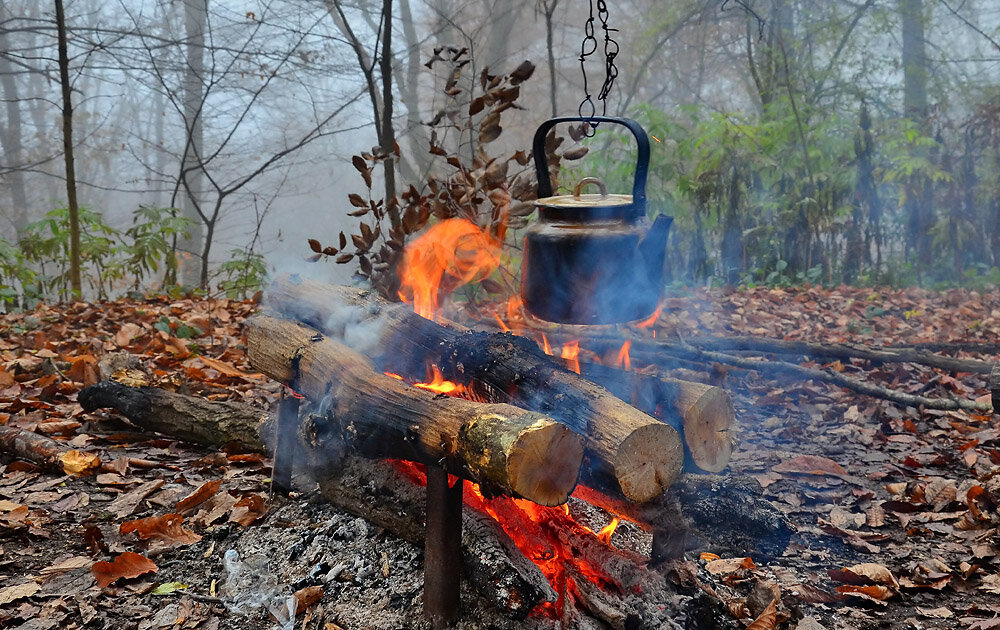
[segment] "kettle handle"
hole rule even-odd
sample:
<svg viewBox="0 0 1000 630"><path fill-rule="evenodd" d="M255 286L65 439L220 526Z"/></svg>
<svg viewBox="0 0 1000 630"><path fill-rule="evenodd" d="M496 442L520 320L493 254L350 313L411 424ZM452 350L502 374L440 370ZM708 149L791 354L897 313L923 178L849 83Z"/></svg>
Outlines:
<svg viewBox="0 0 1000 630"><path fill-rule="evenodd" d="M601 123L605 122L619 124L628 128L636 139L638 148L637 162L633 186L633 206L638 216L644 216L646 211L646 198L645 189L649 162L650 150L647 134L640 124L632 119L616 117L595 116L591 117L558 117L543 122L535 132L533 143L533 153L538 184L538 198L551 197L553 193L545 151L545 138L549 130L556 124L567 122L590 122Z"/></svg>

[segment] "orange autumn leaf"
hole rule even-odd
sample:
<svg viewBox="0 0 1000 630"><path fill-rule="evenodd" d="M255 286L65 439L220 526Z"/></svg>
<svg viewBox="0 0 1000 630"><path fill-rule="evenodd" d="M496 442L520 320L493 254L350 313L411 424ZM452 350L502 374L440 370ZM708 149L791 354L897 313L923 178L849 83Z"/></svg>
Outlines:
<svg viewBox="0 0 1000 630"><path fill-rule="evenodd" d="M263 497L257 494L249 494L238 501L234 506L229 518L229 522L234 522L247 527L264 514L267 509L266 503Z"/></svg>
<svg viewBox="0 0 1000 630"><path fill-rule="evenodd" d="M296 601L296 605L295 614L298 615L303 613L309 607L316 603L322 598L324 591L321 586L316 585L303 588L292 594Z"/></svg>
<svg viewBox="0 0 1000 630"><path fill-rule="evenodd" d="M245 373L224 362L205 356L199 356L198 359L207 367L214 369L224 376L242 378L248 376Z"/></svg>
<svg viewBox="0 0 1000 630"><path fill-rule="evenodd" d="M84 452L77 450L70 450L60 456L60 465L64 473L71 476L80 477L89 476L99 470L102 464L100 457L94 454Z"/></svg>
<svg viewBox="0 0 1000 630"><path fill-rule="evenodd" d="M176 509L178 513L186 513L204 502L215 495L218 491L221 485L221 480L212 480L204 483L196 490L182 499L177 503Z"/></svg>
<svg viewBox="0 0 1000 630"><path fill-rule="evenodd" d="M737 572L743 570L755 570L756 566L750 557L744 557L742 558L735 558L717 559L708 561L705 567L707 571L713 575L725 575Z"/></svg>
<svg viewBox="0 0 1000 630"><path fill-rule="evenodd" d="M97 360L93 355L85 354L70 359L72 365L66 374L71 380L82 383L86 386L97 383L100 379Z"/></svg>
<svg viewBox="0 0 1000 630"><path fill-rule="evenodd" d="M183 517L178 514L172 513L157 517L151 517L125 522L120 527L120 533L124 535L135 531L141 539L146 540L151 539L172 544L183 545L192 544L201 540L201 536L189 530L184 529L182 525Z"/></svg>
<svg viewBox="0 0 1000 630"><path fill-rule="evenodd" d="M145 574L158 572L158 568L151 560L139 554L132 552L125 552L117 556L112 562L103 561L95 563L91 568L91 572L100 588L104 588L121 578L131 579Z"/></svg>
<svg viewBox="0 0 1000 630"><path fill-rule="evenodd" d="M836 462L826 457L811 455L801 455L794 458L781 462L772 468L774 472L819 475L842 475L846 474L846 470Z"/></svg>
<svg viewBox="0 0 1000 630"><path fill-rule="evenodd" d="M885 601L895 596L896 592L886 586L880 585L870 585L864 586L847 584L836 587L836 591L844 595L872 601L884 605Z"/></svg>
<svg viewBox="0 0 1000 630"><path fill-rule="evenodd" d="M772 599L765 609L761 613L747 628L747 630L773 630L776 626L776 600Z"/></svg>

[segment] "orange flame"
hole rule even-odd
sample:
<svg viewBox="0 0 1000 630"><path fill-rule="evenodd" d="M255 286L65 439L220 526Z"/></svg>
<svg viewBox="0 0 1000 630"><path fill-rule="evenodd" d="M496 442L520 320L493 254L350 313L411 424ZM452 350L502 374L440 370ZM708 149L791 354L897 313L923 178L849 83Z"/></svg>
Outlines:
<svg viewBox="0 0 1000 630"><path fill-rule="evenodd" d="M431 365L430 368L432 373L429 377L431 381L422 383L414 383L414 387L420 388L439 393L456 396L464 392L465 390L464 386L445 379L437 365Z"/></svg>
<svg viewBox="0 0 1000 630"><path fill-rule="evenodd" d="M567 361L567 367L572 371L578 374L580 373L579 352L579 341L572 341L564 344L561 353L561 357Z"/></svg>
<svg viewBox="0 0 1000 630"><path fill-rule="evenodd" d="M604 542L610 545L610 539L620 522L619 517L614 517L610 523L600 530L597 534L598 538Z"/></svg>
<svg viewBox="0 0 1000 630"><path fill-rule="evenodd" d="M649 328L653 326L659 317L662 311L662 304L658 304L657 308L651 316L644 320L635 324L636 327L642 329Z"/></svg>
<svg viewBox="0 0 1000 630"><path fill-rule="evenodd" d="M470 221L458 217L437 223L421 236L406 246L400 270L400 284L399 297L404 301L413 304L415 313L433 320L440 310L440 298L466 284L483 280L499 267L502 243Z"/></svg>
<svg viewBox="0 0 1000 630"><path fill-rule="evenodd" d="M545 334L543 332L541 336L542 338L542 349L545 354L551 356L553 355L553 353L550 345Z"/></svg>
<svg viewBox="0 0 1000 630"><path fill-rule="evenodd" d="M626 340L619 351L616 360L617 366L627 371L631 371L631 365L629 353L631 341L630 340Z"/></svg>
<svg viewBox="0 0 1000 630"><path fill-rule="evenodd" d="M497 322L500 328L504 332L510 332L511 330L496 312L494 312L493 315Z"/></svg>

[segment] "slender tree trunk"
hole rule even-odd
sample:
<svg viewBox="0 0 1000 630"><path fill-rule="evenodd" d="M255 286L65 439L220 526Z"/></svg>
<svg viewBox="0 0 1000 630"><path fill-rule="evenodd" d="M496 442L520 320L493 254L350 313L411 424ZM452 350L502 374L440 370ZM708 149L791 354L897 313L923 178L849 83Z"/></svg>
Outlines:
<svg viewBox="0 0 1000 630"><path fill-rule="evenodd" d="M24 174L21 168L24 156L23 149L23 135L21 113L21 105L17 83L14 78L13 66L5 55L0 55L0 96L6 104L7 119L5 124L0 120L0 145L4 153L3 162L12 169L4 178L4 184L10 190L12 209L10 216L15 232L18 236L22 234L27 223L27 200L24 181ZM0 50L10 50L7 36L5 31L0 30ZM10 12L6 7L0 6L0 23L10 18Z"/></svg>
<svg viewBox="0 0 1000 630"><path fill-rule="evenodd" d="M203 129L202 108L204 100L204 56L207 21L208 0L184 0L186 44L186 66L183 83L184 117L187 137L181 167L182 215L192 221L189 238L179 238L178 249L186 255L181 263L181 282L186 286L200 286L207 289L208 259L203 255L209 249L204 240L208 237L204 231L205 215L201 208L204 183L204 172L201 162L203 158Z"/></svg>
<svg viewBox="0 0 1000 630"><path fill-rule="evenodd" d="M542 7L545 20L546 32L546 46L549 72L550 82L550 93L551 115L553 118L558 116L556 95L557 91L557 79L556 66L554 52L553 29L553 17L555 10L559 4L559 0L542 0Z"/></svg>
<svg viewBox="0 0 1000 630"><path fill-rule="evenodd" d="M70 221L70 279L71 289L76 297L82 296L79 212L77 197L72 135L72 117L73 113L69 75L69 63L65 19L62 0L55 0L55 5L58 39L59 70L62 95L62 110L63 140L69 217Z"/></svg>
<svg viewBox="0 0 1000 630"><path fill-rule="evenodd" d="M382 43L380 62L380 70L382 81L382 109L380 122L382 131L381 136L381 147L384 154L388 156L384 161L385 197L391 224L394 229L398 229L402 226L398 205L391 202L396 198L395 164L397 157L395 136L392 119L393 104L392 85L392 63L393 59L391 42L392 28L392 6L393 0L383 0L382 15L383 24Z"/></svg>
<svg viewBox="0 0 1000 630"><path fill-rule="evenodd" d="M902 44L901 59L904 76L904 115L915 123L922 134L928 134L928 110L927 87L928 70L924 34L923 11L923 0L898 0L902 31ZM931 185L925 176L917 175L910 178L906 185L906 198L904 209L907 220L907 249L915 253L918 269L926 271L932 264L931 237L930 232L933 222L933 212L931 206ZM926 149L916 149L917 157L928 157Z"/></svg>

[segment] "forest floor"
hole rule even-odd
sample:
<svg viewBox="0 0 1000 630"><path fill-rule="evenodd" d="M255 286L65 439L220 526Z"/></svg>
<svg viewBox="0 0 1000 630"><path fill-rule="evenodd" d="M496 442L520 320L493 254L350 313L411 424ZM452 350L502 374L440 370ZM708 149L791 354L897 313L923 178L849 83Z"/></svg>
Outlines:
<svg viewBox="0 0 1000 630"><path fill-rule="evenodd" d="M0 453L0 627L40 630L51 628L282 628L266 611L269 602L280 618L289 594L296 592L302 609L293 627L328 630L427 628L420 614L422 550L324 503L309 488L289 499L270 492L270 461L256 454L217 452L141 432L113 413L84 413L75 400L80 388L97 380L97 362L106 353L124 351L140 356L163 386L216 400L237 400L271 410L281 387L251 370L239 327L256 309L255 303L205 299L161 300L42 306L30 313L0 315L0 424L45 435L101 457L102 468L87 477L56 475ZM709 564L696 550L664 572L677 596L661 605L677 611L674 628L744 628L798 628L802 630L864 628L1000 628L1000 567L995 540L1000 518L1000 426L992 415L906 408L828 385L733 370L725 378L738 410L737 446L728 472L755 477L767 499L797 530L783 556ZM976 341L992 352L952 354L996 362L1000 353L1000 292L797 288L799 289L698 290L668 299L655 327L659 336L738 335L880 345ZM985 374L948 373L918 365L845 360L819 364L880 385L932 397L989 398ZM539 614L521 622L508 621L472 592L464 592L459 629L556 628L559 622ZM753 608L762 587L781 596L773 618Z"/></svg>

